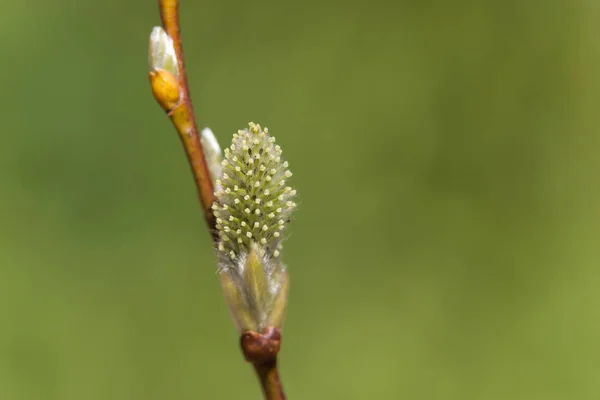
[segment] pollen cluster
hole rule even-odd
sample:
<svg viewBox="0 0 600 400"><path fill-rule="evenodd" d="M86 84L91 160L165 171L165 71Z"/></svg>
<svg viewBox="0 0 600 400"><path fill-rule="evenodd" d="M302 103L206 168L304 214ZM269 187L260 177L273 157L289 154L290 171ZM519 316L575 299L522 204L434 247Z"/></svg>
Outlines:
<svg viewBox="0 0 600 400"><path fill-rule="evenodd" d="M275 138L269 135L267 128L262 129L259 124L250 123L249 127L234 134L231 146L225 149L220 178L216 180L215 191L216 202L212 206L219 238L217 246L221 259L236 260L242 255L247 255L252 243L258 244L266 256L275 258L279 257L282 237L296 204L293 201L296 191L287 185L287 179L293 175L288 169L288 163L281 158L281 147L275 144Z"/></svg>

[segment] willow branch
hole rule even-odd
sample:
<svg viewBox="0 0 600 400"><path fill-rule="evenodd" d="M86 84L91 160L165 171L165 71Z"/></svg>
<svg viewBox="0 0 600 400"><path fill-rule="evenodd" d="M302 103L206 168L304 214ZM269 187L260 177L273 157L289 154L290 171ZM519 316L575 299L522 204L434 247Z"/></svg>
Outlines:
<svg viewBox="0 0 600 400"><path fill-rule="evenodd" d="M180 137L193 173L198 193L208 227L214 238L215 219L210 207L214 201L214 189L202 146L190 96L185 67L179 24L178 0L159 0L160 13L163 27L172 40L177 59L179 73L178 77L179 95L179 102L171 109L166 110Z"/></svg>
<svg viewBox="0 0 600 400"><path fill-rule="evenodd" d="M167 114L178 132L192 170L206 221L216 247L219 237L215 216L219 207L215 202L214 186L211 177L209 167L194 115L188 85L180 34L178 8L179 0L159 0L160 11L163 29L155 28L151 36L150 58L152 66L149 76L153 95L159 104ZM277 355L280 349L281 337L280 328L270 327L260 332L249 330L243 331L240 339L242 350L247 361L253 364L267 400L286 400L277 367ZM252 187L268 184L275 177L282 185L292 174L287 168L287 163L280 160L281 149L273 145L274 139L269 137L258 125L250 123L250 128L258 141L253 144L264 146L255 154L260 154L266 149L276 154L271 156L278 164L271 165L270 173L264 181L256 181ZM283 204L276 205L271 201L269 206L281 214L273 238L279 238L286 217L296 205L291 199L296 192L287 186L276 199ZM287 276L284 269L279 274L277 294L281 300L274 303L274 309L269 310L273 319L268 322L280 327L287 296ZM255 273L255 277L265 273L261 258L256 258L256 268L249 268L245 270ZM237 248L227 253L232 259L242 253ZM280 249L279 241L274 241L271 249ZM280 250L274 250L272 257L277 259ZM219 212L223 212L230 206L223 204ZM268 231L268 225L264 223L261 232ZM236 299L236 285L231 288L235 292L231 299ZM251 175L252 170L244 174L245 179ZM224 251L223 243L219 243L219 250ZM261 215L260 209L256 208L255 215ZM262 238L261 243L266 244L266 238ZM213 214L213 202L216 208ZM263 141L258 140L259 135ZM279 188L273 190L274 194Z"/></svg>

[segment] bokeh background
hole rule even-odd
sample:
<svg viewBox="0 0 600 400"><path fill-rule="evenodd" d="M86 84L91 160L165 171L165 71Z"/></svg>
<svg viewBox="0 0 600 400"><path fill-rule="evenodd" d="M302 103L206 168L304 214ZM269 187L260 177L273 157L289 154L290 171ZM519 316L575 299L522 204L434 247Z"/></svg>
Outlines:
<svg viewBox="0 0 600 400"><path fill-rule="evenodd" d="M223 144L250 120L269 126L290 162L301 201L285 250L292 283L280 370L290 399L598 399L600 395L600 221L598 188L600 108L600 2L592 0L318 1L182 1L182 25L192 93L200 125L211 127ZM4 0L0 11L0 122L0 400L261 399L253 369L243 361L215 273L214 258L185 157L175 131L152 98L147 81L147 38L159 19L156 1Z"/></svg>

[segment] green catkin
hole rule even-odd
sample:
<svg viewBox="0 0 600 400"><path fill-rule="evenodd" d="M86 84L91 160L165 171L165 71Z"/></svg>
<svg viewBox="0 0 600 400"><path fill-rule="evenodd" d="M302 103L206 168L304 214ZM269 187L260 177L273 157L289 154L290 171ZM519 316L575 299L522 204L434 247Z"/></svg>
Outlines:
<svg viewBox="0 0 600 400"><path fill-rule="evenodd" d="M283 160L280 146L275 144L275 138L269 135L267 128L262 129L259 124L250 123L249 127L234 134L231 146L225 149L221 174L215 185L215 194L216 200L212 207L216 220L216 228L218 232L217 248L219 256L219 269L224 270L238 265L236 261L248 255L252 247L260 248L261 257L276 259L280 256L282 238L292 212L296 206L294 199L296 192L293 188L287 185L287 179L293 175L288 169L288 162Z"/></svg>

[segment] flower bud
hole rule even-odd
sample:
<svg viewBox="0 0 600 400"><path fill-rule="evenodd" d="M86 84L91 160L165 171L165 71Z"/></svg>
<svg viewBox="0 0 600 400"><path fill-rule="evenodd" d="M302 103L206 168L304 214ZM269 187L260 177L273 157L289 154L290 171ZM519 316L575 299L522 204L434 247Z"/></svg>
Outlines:
<svg viewBox="0 0 600 400"><path fill-rule="evenodd" d="M281 148L275 144L275 139L258 125L250 123L248 129L238 131L233 137L232 145L225 150L220 177L216 180L215 201L213 207L218 235L217 248L222 287L234 321L240 331L249 330L260 332L269 327L280 327L283 321L288 289L288 277L286 269L281 260L282 238L295 206L294 199L296 191L286 185L286 181L292 174L287 168L289 164L282 159Z"/></svg>
<svg viewBox="0 0 600 400"><path fill-rule="evenodd" d="M204 128L200 134L200 138L204 153L205 158L210 174L213 186L216 184L216 180L220 177L222 169L222 154L220 146L215 136L210 128Z"/></svg>
<svg viewBox="0 0 600 400"><path fill-rule="evenodd" d="M165 111L170 111L179 103L180 95L180 89L178 79L178 67L177 58L172 40L162 27L154 27L149 38L149 65L150 71L149 76L152 92L156 100Z"/></svg>
<svg viewBox="0 0 600 400"><path fill-rule="evenodd" d="M155 71L160 69L168 71L176 77L179 75L177 58L172 40L164 30L162 27L154 27L149 38L149 66L151 71Z"/></svg>

